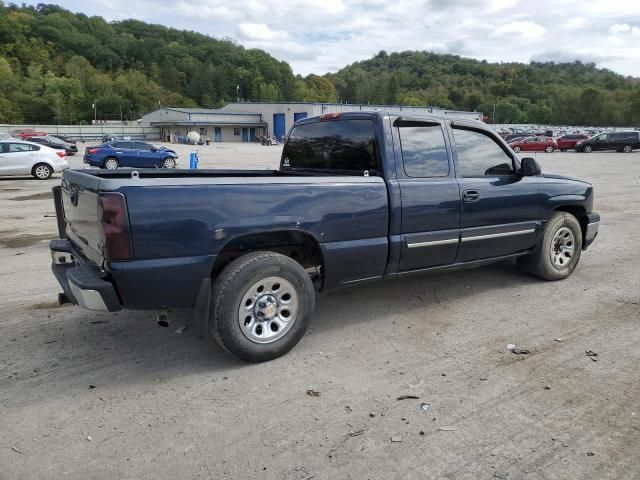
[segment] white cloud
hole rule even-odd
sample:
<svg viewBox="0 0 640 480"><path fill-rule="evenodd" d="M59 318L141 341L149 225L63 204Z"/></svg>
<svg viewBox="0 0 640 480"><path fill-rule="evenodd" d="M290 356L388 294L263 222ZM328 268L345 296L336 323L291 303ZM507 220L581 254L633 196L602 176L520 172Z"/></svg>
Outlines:
<svg viewBox="0 0 640 480"><path fill-rule="evenodd" d="M578 29L583 27L586 23L586 19L583 17L573 17L568 20L565 24L565 28L572 29Z"/></svg>
<svg viewBox="0 0 640 480"><path fill-rule="evenodd" d="M629 32L631 29L630 25L626 24L616 24L612 25L609 29L609 32L614 35L618 35L617 34Z"/></svg>
<svg viewBox="0 0 640 480"><path fill-rule="evenodd" d="M241 23L238 28L238 33L241 38L250 41L261 41L284 40L289 38L289 34L285 31L279 30L271 30L269 26L264 23L257 24L253 23Z"/></svg>
<svg viewBox="0 0 640 480"><path fill-rule="evenodd" d="M534 22L530 21L514 21L507 24L502 25L495 30L494 36L499 36L512 33L515 34L520 34L526 38L531 39L542 37L545 33L546 29Z"/></svg>

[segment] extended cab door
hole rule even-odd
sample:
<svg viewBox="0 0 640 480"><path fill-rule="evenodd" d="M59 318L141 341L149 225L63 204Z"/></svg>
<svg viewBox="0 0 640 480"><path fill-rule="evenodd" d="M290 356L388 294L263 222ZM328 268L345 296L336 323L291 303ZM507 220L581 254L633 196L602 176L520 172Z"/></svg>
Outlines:
<svg viewBox="0 0 640 480"><path fill-rule="evenodd" d="M464 262L514 254L531 248L535 245L538 231L541 225L539 184L535 176L523 177L516 172L519 165L514 155L497 135L485 129L463 124L454 123L451 130L453 139L457 173L462 199L462 212L460 222L461 244L456 262Z"/></svg>
<svg viewBox="0 0 640 480"><path fill-rule="evenodd" d="M439 122L411 121L399 119L394 123L401 152L402 163L397 165L397 177L402 199L402 241L398 271L402 272L452 264L455 260L457 254L459 241L460 197L459 187L456 179L443 124Z"/></svg>

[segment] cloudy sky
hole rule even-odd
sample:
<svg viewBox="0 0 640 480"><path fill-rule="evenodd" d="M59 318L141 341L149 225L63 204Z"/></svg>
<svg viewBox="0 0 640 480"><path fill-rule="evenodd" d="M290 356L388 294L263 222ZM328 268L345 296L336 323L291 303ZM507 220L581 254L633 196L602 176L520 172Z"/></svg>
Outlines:
<svg viewBox="0 0 640 480"><path fill-rule="evenodd" d="M451 53L491 61L571 61L577 59L589 61L623 74L640 77L640 0L304 0L288 0L277 2L261 0L211 0L160 2L153 0L48 0L71 10L104 17L110 20L132 18L182 29L194 30L215 37L228 37L247 47L261 48L291 64L295 73L303 74L335 71L352 62L369 58L379 51L426 50Z"/></svg>

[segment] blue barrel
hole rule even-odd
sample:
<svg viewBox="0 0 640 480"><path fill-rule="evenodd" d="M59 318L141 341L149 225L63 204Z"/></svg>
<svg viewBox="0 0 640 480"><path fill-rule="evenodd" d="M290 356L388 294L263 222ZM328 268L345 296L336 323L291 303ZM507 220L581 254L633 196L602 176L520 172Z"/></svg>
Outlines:
<svg viewBox="0 0 640 480"><path fill-rule="evenodd" d="M191 152L189 155L189 168L192 169L197 169L199 161L198 157L197 152Z"/></svg>

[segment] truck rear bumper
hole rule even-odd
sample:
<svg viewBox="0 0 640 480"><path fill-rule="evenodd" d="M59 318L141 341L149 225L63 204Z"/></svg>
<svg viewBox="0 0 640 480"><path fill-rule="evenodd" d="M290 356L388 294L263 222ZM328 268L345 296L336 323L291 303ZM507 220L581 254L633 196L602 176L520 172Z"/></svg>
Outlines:
<svg viewBox="0 0 640 480"><path fill-rule="evenodd" d="M114 312L122 309L113 284L104 278L104 275L97 266L81 262L79 256L74 254L73 247L69 240L51 240L50 245L52 260L52 271L63 290L66 297L73 303L89 310Z"/></svg>

